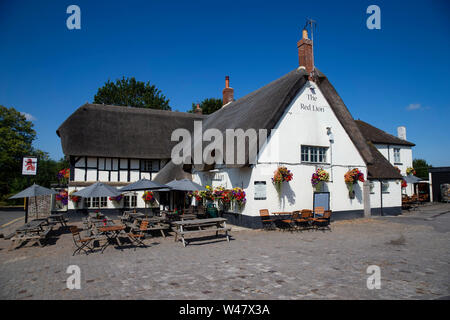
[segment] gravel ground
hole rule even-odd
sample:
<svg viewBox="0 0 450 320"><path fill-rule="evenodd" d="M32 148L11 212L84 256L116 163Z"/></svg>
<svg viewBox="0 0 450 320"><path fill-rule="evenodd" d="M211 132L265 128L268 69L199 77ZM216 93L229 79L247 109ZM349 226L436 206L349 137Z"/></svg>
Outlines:
<svg viewBox="0 0 450 320"><path fill-rule="evenodd" d="M49 245L42 248L37 246L29 247L25 246L8 252L10 241L0 239L0 299L441 299L450 297L450 204L438 204L425 206L397 217L381 217L333 222L330 231L281 232L277 231L248 230L241 228L233 229L230 244L223 238L210 238L194 242L185 248L171 237L166 238L156 237L146 240L147 248L124 247L122 251L110 246L103 255L99 252L71 257L73 250L72 235L63 229L56 230ZM68 265L78 265L81 271L81 289L69 290L65 283L69 276L66 272ZM380 266L381 275L381 289L368 290L367 285L367 268L372 265ZM11 231L19 225L9 225Z"/></svg>

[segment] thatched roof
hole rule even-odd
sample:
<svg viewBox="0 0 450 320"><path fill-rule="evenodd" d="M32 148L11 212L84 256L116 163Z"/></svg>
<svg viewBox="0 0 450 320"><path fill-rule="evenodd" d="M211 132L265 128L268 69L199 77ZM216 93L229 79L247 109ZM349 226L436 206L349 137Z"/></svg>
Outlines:
<svg viewBox="0 0 450 320"><path fill-rule="evenodd" d="M203 120L203 131L214 128L224 133L226 129L267 129L269 133L280 120L286 109L307 81L308 76L304 68L297 68L280 78L207 116L186 113L125 107L85 104L75 111L60 127L57 132L61 139L63 150L66 155L146 158L170 158L172 148L177 142L170 141L172 131L178 128L184 128L192 132L195 120ZM316 82L336 116L348 134L368 166L369 178L399 178L395 169L374 147L368 144L360 129L335 89L324 75L319 70ZM183 170L183 166L177 166L170 161L155 177L155 181L166 183L174 179L191 178L191 174ZM258 145L246 145L246 160L250 150L256 150ZM193 141L191 147L199 143L208 144L202 141ZM208 170L212 166L204 166L199 169ZM237 165L238 168L247 164Z"/></svg>
<svg viewBox="0 0 450 320"><path fill-rule="evenodd" d="M58 128L57 133L61 140L64 155L83 156L118 157L149 159L170 159L172 147L178 142L171 142L171 133L178 128L184 128L190 131L193 129L194 120L206 118L205 116L182 112L176 112L151 109L93 104L85 104L79 108Z"/></svg>
<svg viewBox="0 0 450 320"><path fill-rule="evenodd" d="M375 144L401 145L404 146L415 146L415 144L405 140L403 140L386 132L375 127L363 121L359 120L355 120L355 121L366 140L370 141Z"/></svg>
<svg viewBox="0 0 450 320"><path fill-rule="evenodd" d="M374 159L373 163L367 165L368 173L368 179L402 179L402 176L393 166L378 150L371 142L366 142L372 154Z"/></svg>
<svg viewBox="0 0 450 320"><path fill-rule="evenodd" d="M304 69L299 68L290 72L284 76L232 103L210 115L203 122L203 131L213 127L223 132L227 129L235 129L240 128L244 130L251 128L256 130L263 129L273 129L282 116L285 110L305 84L308 76ZM384 168L389 171L395 168L386 169L387 166L382 160L383 166L378 166L375 160L373 152L367 143L347 108L332 85L319 70L317 82L319 87L333 111L357 148L365 162L370 167L373 172L372 177L379 177ZM164 183L171 179L170 171L177 167L171 163L171 166L163 169L158 175L161 178L159 182ZM205 165L202 169L206 170L212 168ZM252 148L257 148L257 144L249 147ZM246 151L246 158L249 152L247 146ZM194 142L192 144L205 142Z"/></svg>

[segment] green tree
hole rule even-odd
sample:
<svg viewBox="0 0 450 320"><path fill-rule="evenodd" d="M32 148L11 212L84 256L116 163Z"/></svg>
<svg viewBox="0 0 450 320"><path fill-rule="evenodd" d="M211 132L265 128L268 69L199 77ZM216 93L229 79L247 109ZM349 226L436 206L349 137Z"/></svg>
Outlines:
<svg viewBox="0 0 450 320"><path fill-rule="evenodd" d="M207 98L205 99L199 103L192 103L192 108L187 112L192 113L193 113L196 108L196 105L199 104L202 109L202 113L205 114L210 114L218 110L222 107L223 104L222 99L212 98Z"/></svg>
<svg viewBox="0 0 450 320"><path fill-rule="evenodd" d="M143 108L148 108L166 110L171 110L169 103L169 99L167 99L155 85L150 85L150 82L145 83L140 81L136 81L135 77L129 78L124 77L121 79L117 79L115 83L108 80L103 87L99 88L96 95L94 97L94 103L99 104L103 104L123 106L129 106Z"/></svg>
<svg viewBox="0 0 450 320"><path fill-rule="evenodd" d="M33 122L26 120L25 116L12 107L10 109L0 105L0 196L4 196L10 193L10 189L9 184L16 178L21 177L22 159L23 156L32 155L33 151L32 143L36 136L36 132L33 128Z"/></svg>
<svg viewBox="0 0 450 320"><path fill-rule="evenodd" d="M416 172L416 176L422 179L428 179L429 175L428 176L428 171L432 166L427 163L426 160L422 159L414 159L413 162L413 168L414 168Z"/></svg>

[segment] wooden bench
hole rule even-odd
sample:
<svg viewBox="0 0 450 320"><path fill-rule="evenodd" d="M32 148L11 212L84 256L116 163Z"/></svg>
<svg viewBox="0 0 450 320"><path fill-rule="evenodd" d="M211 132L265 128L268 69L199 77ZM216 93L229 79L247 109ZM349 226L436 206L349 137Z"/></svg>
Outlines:
<svg viewBox="0 0 450 320"><path fill-rule="evenodd" d="M49 227L38 233L17 233L13 236L10 238L11 242L11 247L10 245L9 251L10 251L18 247L22 244L28 241L32 246L36 243L38 243L42 248L44 245L44 240L46 240L48 236L52 229L52 226L49 226Z"/></svg>
<svg viewBox="0 0 450 320"><path fill-rule="evenodd" d="M166 224L154 224L156 225L152 225L147 228L148 231L155 231L159 230L164 238L166 237L165 232L163 232L170 229L170 226Z"/></svg>
<svg viewBox="0 0 450 320"><path fill-rule="evenodd" d="M211 218L207 219L188 220L173 222L173 225L176 227L175 232L175 242L180 238L185 248L187 242L184 235L198 234L209 233L216 233L216 238L220 232L224 232L228 242L230 241L229 231L230 233L231 229L226 226L226 219L222 218ZM195 228L198 228L198 230L191 230Z"/></svg>
<svg viewBox="0 0 450 320"><path fill-rule="evenodd" d="M219 232L224 232L228 242L230 241L228 232L230 232L232 228L226 227L214 227L216 228L211 228L198 230L178 231L180 230L175 231L176 235L175 236L175 240L176 242L178 235L181 239L185 248L188 243L188 241L183 237L186 235L202 233L208 233L215 232L217 237Z"/></svg>

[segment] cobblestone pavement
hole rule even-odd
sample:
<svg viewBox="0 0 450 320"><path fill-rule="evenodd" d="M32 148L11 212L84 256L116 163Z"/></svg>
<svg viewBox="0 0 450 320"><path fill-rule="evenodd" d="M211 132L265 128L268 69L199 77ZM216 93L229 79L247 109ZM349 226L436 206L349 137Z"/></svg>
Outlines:
<svg viewBox="0 0 450 320"><path fill-rule="evenodd" d="M10 241L0 239L0 299L7 299L434 299L450 297L450 253L449 248L450 232L450 204L441 204L422 208L413 212L406 212L402 217L381 217L334 222L331 231L290 232L245 230L232 232L233 239L229 244L223 239L214 238L194 242L185 248L170 237L165 239L156 237L147 240L148 248L125 248L121 251L110 246L104 254L96 253L72 257L73 247L71 235L67 233L57 236L53 243L45 247L23 247L13 251L6 251ZM66 289L67 270L68 265L78 265L81 269L81 290ZM381 289L369 290L366 285L368 275L366 271L369 265L378 265L381 269Z"/></svg>

